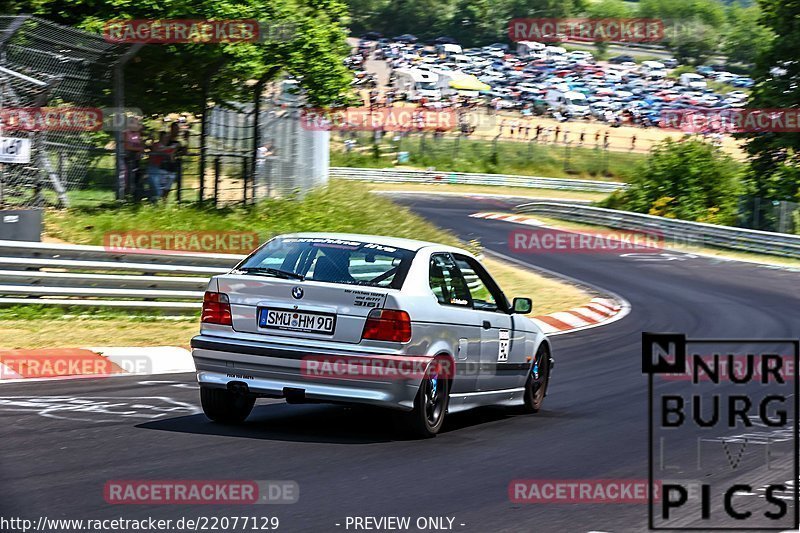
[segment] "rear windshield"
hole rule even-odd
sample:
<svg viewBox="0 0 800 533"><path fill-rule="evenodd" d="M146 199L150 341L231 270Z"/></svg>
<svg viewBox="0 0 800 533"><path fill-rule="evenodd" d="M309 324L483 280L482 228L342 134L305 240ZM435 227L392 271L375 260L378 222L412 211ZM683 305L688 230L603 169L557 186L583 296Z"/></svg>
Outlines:
<svg viewBox="0 0 800 533"><path fill-rule="evenodd" d="M416 252L379 244L337 239L320 238L287 237L273 239L240 264L236 269L253 268L273 268L302 275L309 280L325 282L392 288L400 289Z"/></svg>

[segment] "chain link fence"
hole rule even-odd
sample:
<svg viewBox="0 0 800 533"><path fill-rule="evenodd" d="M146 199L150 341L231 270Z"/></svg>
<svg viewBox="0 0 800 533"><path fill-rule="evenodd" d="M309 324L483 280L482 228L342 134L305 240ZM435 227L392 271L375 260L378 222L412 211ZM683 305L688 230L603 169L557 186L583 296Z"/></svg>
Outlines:
<svg viewBox="0 0 800 533"><path fill-rule="evenodd" d="M115 177L113 156L109 148L110 139L108 115L103 117L102 108L113 106L112 93L114 67L127 50L127 46L107 43L102 37L30 16L0 16L0 161L0 207L41 207L49 205L67 205L86 196L93 196L95 185L113 183ZM113 191L105 196L113 198Z"/></svg>
<svg viewBox="0 0 800 533"><path fill-rule="evenodd" d="M301 193L327 182L329 161L329 132L307 129L301 120L300 108L275 102L272 95L266 95L261 101L257 122L255 104L230 102L215 106L207 115L207 154L210 170L203 187L203 198L217 203L250 202L269 197L281 197Z"/></svg>
<svg viewBox="0 0 800 533"><path fill-rule="evenodd" d="M800 203L789 201L774 201L756 197L744 197L740 200L738 226L746 228L780 232L800 234Z"/></svg>

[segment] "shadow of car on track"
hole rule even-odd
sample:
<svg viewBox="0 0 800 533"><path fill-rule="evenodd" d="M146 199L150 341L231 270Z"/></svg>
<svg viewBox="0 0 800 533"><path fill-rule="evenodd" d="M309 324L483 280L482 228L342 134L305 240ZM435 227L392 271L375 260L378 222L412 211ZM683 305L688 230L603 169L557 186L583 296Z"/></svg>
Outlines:
<svg viewBox="0 0 800 533"><path fill-rule="evenodd" d="M406 435L391 411L361 406L347 406L324 404L295 405L283 403L270 403L256 406L246 422L236 425L227 425L211 422L202 414L170 418L138 424L137 428L207 435L214 435L280 441L349 444L367 444L414 439ZM514 411L499 407L485 407L466 412L449 415L439 436L446 437L448 433L459 434L462 430L477 429L495 422L526 419L547 418L547 414L543 412L538 415L517 415Z"/></svg>

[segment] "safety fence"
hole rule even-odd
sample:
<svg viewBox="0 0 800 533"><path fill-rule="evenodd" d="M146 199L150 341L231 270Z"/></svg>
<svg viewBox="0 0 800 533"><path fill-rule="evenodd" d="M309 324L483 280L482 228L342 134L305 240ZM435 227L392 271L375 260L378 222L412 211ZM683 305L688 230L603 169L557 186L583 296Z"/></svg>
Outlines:
<svg viewBox="0 0 800 533"><path fill-rule="evenodd" d="M152 251L121 252L108 250L99 246L72 245L14 241L0 241L0 306L36 304L43 305L143 309L173 313L190 313L199 310L209 277L230 271L244 256L231 254L171 253ZM356 277L372 272L368 277L374 277L373 264L350 264L350 272ZM477 275L468 273L465 277L469 286L476 287L478 282Z"/></svg>
<svg viewBox="0 0 800 533"><path fill-rule="evenodd" d="M747 229L665 218L656 216L582 205L550 202L532 202L517 206L514 210L520 213L542 215L577 222L629 230L650 232L672 241L694 245L715 247L796 258L800 258L800 235L794 235Z"/></svg>
<svg viewBox="0 0 800 533"><path fill-rule="evenodd" d="M0 241L0 305L27 305L32 304L150 309L173 312L197 312L210 276L229 271L243 256L223 254L203 254L152 252L126 252L110 251L100 246L68 245L13 241Z"/></svg>
<svg viewBox="0 0 800 533"><path fill-rule="evenodd" d="M514 175L415 170L332 167L330 171L330 178L391 183L419 183L430 184L434 183L504 186L545 189L570 190L592 192L605 192L610 193L624 188L626 184L618 182Z"/></svg>

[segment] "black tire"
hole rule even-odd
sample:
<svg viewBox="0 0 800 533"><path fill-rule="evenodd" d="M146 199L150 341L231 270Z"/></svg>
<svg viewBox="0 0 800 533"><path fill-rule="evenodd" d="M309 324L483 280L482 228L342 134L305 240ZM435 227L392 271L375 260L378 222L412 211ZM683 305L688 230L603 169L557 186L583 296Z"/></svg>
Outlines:
<svg viewBox="0 0 800 533"><path fill-rule="evenodd" d="M252 411L255 401L255 397L251 395L236 393L223 389L205 387L201 387L200 391L201 405L204 413L211 421L227 424L234 424L243 422Z"/></svg>
<svg viewBox="0 0 800 533"><path fill-rule="evenodd" d="M549 348L546 344L542 344L539 348L525 384L523 412L528 413L536 413L540 410L546 394L551 370L551 360Z"/></svg>
<svg viewBox="0 0 800 533"><path fill-rule="evenodd" d="M414 436L425 438L435 437L443 425L447 411L449 400L450 381L440 376L441 369L436 364L432 364L426 372L416 396L412 412L406 415L409 432Z"/></svg>

